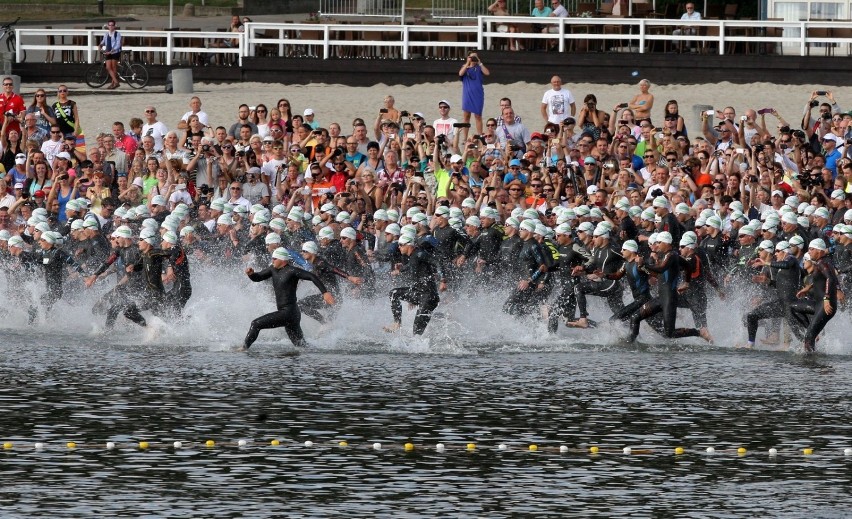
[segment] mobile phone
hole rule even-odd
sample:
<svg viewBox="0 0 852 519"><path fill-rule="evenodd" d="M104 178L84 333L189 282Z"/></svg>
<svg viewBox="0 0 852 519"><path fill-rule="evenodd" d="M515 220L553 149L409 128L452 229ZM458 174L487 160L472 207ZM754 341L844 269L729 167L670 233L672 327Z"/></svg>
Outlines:
<svg viewBox="0 0 852 519"><path fill-rule="evenodd" d="M409 116L409 112L404 110L400 112L400 115L404 117L408 117Z"/></svg>
<svg viewBox="0 0 852 519"><path fill-rule="evenodd" d="M386 114L387 112L388 114L388 109L384 108L382 108L381 110L380 108L380 113Z"/></svg>
<svg viewBox="0 0 852 519"><path fill-rule="evenodd" d="M711 109L709 110L708 110L704 113L708 116L713 116L715 113L715 111Z"/></svg>
<svg viewBox="0 0 852 519"><path fill-rule="evenodd" d="M406 138L412 139L416 138L416 135L413 133L407 133L406 136Z"/></svg>
<svg viewBox="0 0 852 519"><path fill-rule="evenodd" d="M556 145L559 144L559 139L555 138L553 138L552 140L551 138L550 144Z"/></svg>
<svg viewBox="0 0 852 519"><path fill-rule="evenodd" d="M494 144L487 144L486 148L489 149L496 149L496 145Z"/></svg>
<svg viewBox="0 0 852 519"><path fill-rule="evenodd" d="M470 128L472 124L468 123L454 123L453 126L455 128Z"/></svg>
<svg viewBox="0 0 852 519"><path fill-rule="evenodd" d="M627 125L628 123L628 121L626 120L619 120L618 123L620 125Z"/></svg>
<svg viewBox="0 0 852 519"><path fill-rule="evenodd" d="M254 106L249 106L249 110L252 111L256 111L256 107Z"/></svg>
<svg viewBox="0 0 852 519"><path fill-rule="evenodd" d="M816 91L816 95L820 96L824 96L827 95L827 91Z"/></svg>
<svg viewBox="0 0 852 519"><path fill-rule="evenodd" d="M662 132L658 132L656 135L657 140L658 139L662 139L664 136Z"/></svg>
<svg viewBox="0 0 852 519"><path fill-rule="evenodd" d="M744 151L744 149L742 148L735 148L735 153L740 154L742 154Z"/></svg>
<svg viewBox="0 0 852 519"><path fill-rule="evenodd" d="M620 103L618 106L619 109L624 109L628 107L630 105L627 103Z"/></svg>
<svg viewBox="0 0 852 519"><path fill-rule="evenodd" d="M740 117L740 120L744 122L748 120L747 116L744 115Z"/></svg>
<svg viewBox="0 0 852 519"><path fill-rule="evenodd" d="M771 108L765 108L758 110L757 114L763 114L772 113L773 109Z"/></svg>

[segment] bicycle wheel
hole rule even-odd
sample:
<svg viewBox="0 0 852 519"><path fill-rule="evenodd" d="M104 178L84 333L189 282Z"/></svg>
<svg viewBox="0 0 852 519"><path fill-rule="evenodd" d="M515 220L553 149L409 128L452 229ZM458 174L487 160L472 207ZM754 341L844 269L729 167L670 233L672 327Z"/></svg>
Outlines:
<svg viewBox="0 0 852 519"><path fill-rule="evenodd" d="M98 88L104 85L109 79L109 75L106 70L104 62L102 62L93 64L86 70L85 77L85 81L91 88Z"/></svg>
<svg viewBox="0 0 852 519"><path fill-rule="evenodd" d="M123 76L124 80L133 88L137 89L145 87L147 85L149 78L147 69L143 65L134 63L135 64L130 64L130 70L129 74Z"/></svg>
<svg viewBox="0 0 852 519"><path fill-rule="evenodd" d="M13 59L17 58L16 57L16 46L13 32L7 35L7 49L12 55ZM22 63L26 61L26 51L22 49L21 54L21 60L17 63Z"/></svg>

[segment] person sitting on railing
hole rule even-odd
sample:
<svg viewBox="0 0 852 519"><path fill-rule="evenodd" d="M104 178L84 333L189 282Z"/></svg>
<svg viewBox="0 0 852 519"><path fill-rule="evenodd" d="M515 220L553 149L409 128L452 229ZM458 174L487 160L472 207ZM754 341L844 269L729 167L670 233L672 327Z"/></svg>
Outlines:
<svg viewBox="0 0 852 519"><path fill-rule="evenodd" d="M117 74L117 66L121 55L122 47L122 39L120 34L116 29L116 23L114 19L107 22L107 31L104 35L101 44L101 49L104 55L106 69L110 76L111 80L111 85L107 88L112 89L119 87L119 80Z"/></svg>
<svg viewBox="0 0 852 519"><path fill-rule="evenodd" d="M555 18L568 17L568 10L561 4L560 0L551 0L552 10L549 17ZM554 34L559 32L559 26L554 24L549 24L540 32ZM553 39L548 42L548 48L552 50L556 48L558 44L558 39Z"/></svg>
<svg viewBox="0 0 852 519"><path fill-rule="evenodd" d="M223 39L211 42L208 47L215 48L233 48L239 46L239 38L234 38L232 39ZM243 28L243 24L238 15L233 15L228 30L230 32L242 32ZM216 57L217 64L221 63L218 53Z"/></svg>
<svg viewBox="0 0 852 519"><path fill-rule="evenodd" d="M508 9L507 4L507 0L495 0L487 9L490 14L496 16L510 16L512 15ZM502 33L517 33L517 28L515 25L502 23L496 26L496 31ZM521 47L517 39L510 37L508 41L509 50L514 51L521 50Z"/></svg>
<svg viewBox="0 0 852 519"><path fill-rule="evenodd" d="M681 20L686 21L700 21L702 18L700 12L695 9L695 4L690 2L685 5L685 13L681 16ZM676 36L681 35L697 35L697 27L693 26L681 26L680 28L673 30L672 34ZM694 51L697 49L690 44L688 48ZM682 44L680 49L683 49Z"/></svg>

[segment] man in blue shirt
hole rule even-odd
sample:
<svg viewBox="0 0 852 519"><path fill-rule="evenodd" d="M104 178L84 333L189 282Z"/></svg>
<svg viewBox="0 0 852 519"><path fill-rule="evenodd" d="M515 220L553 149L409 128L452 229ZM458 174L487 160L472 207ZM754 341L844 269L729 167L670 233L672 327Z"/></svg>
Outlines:
<svg viewBox="0 0 852 519"><path fill-rule="evenodd" d="M514 180L518 180L526 186L527 180L527 176L521 172L521 161L518 159L512 159L509 163L509 171L504 177L503 182L505 186Z"/></svg>
<svg viewBox="0 0 852 519"><path fill-rule="evenodd" d="M823 136L822 142L823 152L825 159L825 168L831 170L832 174L832 178L836 178L837 174L837 162L842 156L841 152L837 149L842 140L832 133L828 133Z"/></svg>

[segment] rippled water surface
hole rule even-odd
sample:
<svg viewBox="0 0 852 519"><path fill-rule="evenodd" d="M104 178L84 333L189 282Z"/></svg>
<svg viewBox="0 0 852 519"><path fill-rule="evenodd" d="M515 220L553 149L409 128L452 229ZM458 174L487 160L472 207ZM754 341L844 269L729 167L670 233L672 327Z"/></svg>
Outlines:
<svg viewBox="0 0 852 519"><path fill-rule="evenodd" d="M852 363L847 356L827 355L805 358L793 353L751 352L695 346L602 347L570 344L567 339L540 344L463 343L447 354L445 345L402 338L386 343L341 340L290 357L275 335L265 335L249 354L235 354L205 345L156 341L117 344L109 338L15 329L4 331L5 344L0 354L2 439L14 447L0 453L0 506L7 517L156 516L162 517L371 516L478 517L540 515L720 517L831 517L848 515L852 458L842 454L852 443L849 402ZM136 448L138 441L151 442L147 451ZM402 450L407 441L415 445L413 453ZM772 446L780 451L774 459L766 453ZM45 442L45 450L34 450L33 442ZM802 448L814 448L814 455L802 456ZM674 456L677 445L687 449L684 455ZM108 440L117 444L115 451L103 447Z"/></svg>

